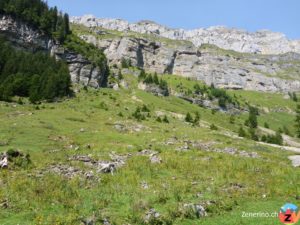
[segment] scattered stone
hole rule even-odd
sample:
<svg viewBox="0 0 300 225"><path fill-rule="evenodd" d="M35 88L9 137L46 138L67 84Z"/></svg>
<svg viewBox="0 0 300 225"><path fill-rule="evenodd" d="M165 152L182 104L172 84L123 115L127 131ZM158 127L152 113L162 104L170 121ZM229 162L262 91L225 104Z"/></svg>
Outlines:
<svg viewBox="0 0 300 225"><path fill-rule="evenodd" d="M173 137L172 137L165 142L166 145L174 145L178 142L178 138L175 136Z"/></svg>
<svg viewBox="0 0 300 225"><path fill-rule="evenodd" d="M146 156L158 154L158 152L148 149L145 149L141 151L136 154Z"/></svg>
<svg viewBox="0 0 300 225"><path fill-rule="evenodd" d="M145 130L149 130L151 129L141 124L127 124L119 123L115 123L114 126L114 128L120 132L127 132L131 133L145 131Z"/></svg>
<svg viewBox="0 0 300 225"><path fill-rule="evenodd" d="M117 84L114 84L112 88L114 89L112 90L118 91L120 89L119 84L115 83Z"/></svg>
<svg viewBox="0 0 300 225"><path fill-rule="evenodd" d="M94 172L92 171L88 171L90 172L85 173L86 178L89 179L93 179L94 177Z"/></svg>
<svg viewBox="0 0 300 225"><path fill-rule="evenodd" d="M77 145L71 144L70 146L69 144L69 149L77 151L81 148Z"/></svg>
<svg viewBox="0 0 300 225"><path fill-rule="evenodd" d="M1 169L10 167L15 165L20 167L21 166L26 166L30 164L31 163L30 156L29 154L23 154L22 152L18 150L11 149L6 152L2 153L0 153L0 167ZM16 162L17 160L17 164Z"/></svg>
<svg viewBox="0 0 300 225"><path fill-rule="evenodd" d="M113 174L116 170L116 164L112 162L98 162L98 166L99 168L97 172L105 173L109 173Z"/></svg>
<svg viewBox="0 0 300 225"><path fill-rule="evenodd" d="M257 152L251 152L241 151L240 150L239 155L243 157L254 158L259 158L259 156Z"/></svg>
<svg viewBox="0 0 300 225"><path fill-rule="evenodd" d="M48 168L46 172L49 172L64 176L65 177L70 179L76 177L74 176L79 176L84 174L85 173L81 170L77 168L71 166L60 164L56 164L58 165L52 165Z"/></svg>
<svg viewBox="0 0 300 225"><path fill-rule="evenodd" d="M142 180L141 185L142 189L149 189L149 186L147 182L143 181Z"/></svg>
<svg viewBox="0 0 300 225"><path fill-rule="evenodd" d="M185 151L190 150L190 148L188 144L186 142L184 145L176 149L179 151Z"/></svg>
<svg viewBox="0 0 300 225"><path fill-rule="evenodd" d="M184 204L183 206L185 213L190 214L194 214L197 218L206 217L207 215L207 213L205 209L202 205L198 204L188 203L189 204Z"/></svg>
<svg viewBox="0 0 300 225"><path fill-rule="evenodd" d="M7 209L9 207L9 203L8 199L4 199L4 200L0 202L0 208Z"/></svg>
<svg viewBox="0 0 300 225"><path fill-rule="evenodd" d="M6 153L2 154L0 156L0 168L3 169L4 168L8 168L8 158Z"/></svg>
<svg viewBox="0 0 300 225"><path fill-rule="evenodd" d="M156 155L151 155L150 158L150 162L154 164L157 163L158 163L158 164L162 162L162 160L159 156L155 154Z"/></svg>
<svg viewBox="0 0 300 225"><path fill-rule="evenodd" d="M145 223L150 224L148 223L155 224L154 221L155 221L160 217L160 213L159 213L153 208L149 210L146 214L144 220Z"/></svg>
<svg viewBox="0 0 300 225"><path fill-rule="evenodd" d="M242 157L253 158L259 158L261 157L257 154L259 153L254 152L240 151L238 149L231 147L227 147L223 149L216 148L214 149L207 148L202 150L209 152L225 153L227 154L234 155L238 155Z"/></svg>
<svg viewBox="0 0 300 225"><path fill-rule="evenodd" d="M289 156L288 159L291 160L293 167L300 167L300 155L295 155L293 156Z"/></svg>
<svg viewBox="0 0 300 225"><path fill-rule="evenodd" d="M132 157L132 154L129 153L125 155L118 155L114 152L113 152L109 155L112 160L118 164L118 167L125 165L125 161L129 158Z"/></svg>
<svg viewBox="0 0 300 225"><path fill-rule="evenodd" d="M158 152L156 151L151 150L147 149L145 149L137 153L137 155L149 156L150 162L154 164L155 163L161 163L162 161L162 159L158 156Z"/></svg>
<svg viewBox="0 0 300 225"><path fill-rule="evenodd" d="M111 225L111 224L107 218L104 218L102 222L103 224L104 225Z"/></svg>
<svg viewBox="0 0 300 225"><path fill-rule="evenodd" d="M76 155L69 158L69 160L74 161L78 161L82 162L87 166L93 167L98 170L96 171L99 173L109 173L113 174L117 169L125 165L126 160L133 155L129 154L125 155L118 155L113 152L110 155L112 161L108 161L94 160L89 156L81 155ZM93 176L94 175L90 173L85 175L89 177L89 178Z"/></svg>
<svg viewBox="0 0 300 225"><path fill-rule="evenodd" d="M240 189L244 188L244 185L243 184L235 183L230 183L230 187L233 189Z"/></svg>
<svg viewBox="0 0 300 225"><path fill-rule="evenodd" d="M196 141L192 143L192 147L198 150L205 150L205 151L209 150L212 146L213 145L217 143L213 142L208 142L204 143L202 142Z"/></svg>
<svg viewBox="0 0 300 225"><path fill-rule="evenodd" d="M85 225L96 225L95 219L96 218L93 217L89 218L81 220L82 224Z"/></svg>
<svg viewBox="0 0 300 225"><path fill-rule="evenodd" d="M203 194L199 192L199 193L196 194L196 197L201 198L203 197Z"/></svg>
<svg viewBox="0 0 300 225"><path fill-rule="evenodd" d="M210 161L212 158L208 156L201 159L205 161Z"/></svg>
<svg viewBox="0 0 300 225"><path fill-rule="evenodd" d="M85 132L85 130L86 129L82 128L81 127L80 132Z"/></svg>
<svg viewBox="0 0 300 225"><path fill-rule="evenodd" d="M54 136L50 135L52 136L48 136L49 141L50 140L59 142L68 141L68 138L65 136Z"/></svg>
<svg viewBox="0 0 300 225"><path fill-rule="evenodd" d="M238 183L231 183L228 185L224 186L223 191L228 192L232 192L239 191L245 188L246 187L242 184Z"/></svg>
<svg viewBox="0 0 300 225"><path fill-rule="evenodd" d="M82 155L76 155L71 157L70 156L69 160L74 161L91 162L93 162L92 158L88 156Z"/></svg>
<svg viewBox="0 0 300 225"><path fill-rule="evenodd" d="M127 131L124 125L122 124L115 124L114 127L115 129L121 132L126 131Z"/></svg>

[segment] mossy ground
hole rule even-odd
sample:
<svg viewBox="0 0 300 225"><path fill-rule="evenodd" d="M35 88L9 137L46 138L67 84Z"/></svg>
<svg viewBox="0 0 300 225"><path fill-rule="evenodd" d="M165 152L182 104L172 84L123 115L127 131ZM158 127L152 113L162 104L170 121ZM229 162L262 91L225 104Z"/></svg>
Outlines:
<svg viewBox="0 0 300 225"><path fill-rule="evenodd" d="M175 97L157 97L136 88L137 80L133 76L125 75L125 79L131 84L128 89L122 88L118 91L108 89L81 91L73 98L57 103L43 103L37 107L31 104L17 105L13 103L0 102L0 141L9 145L0 146L0 151L16 148L31 155L32 167L0 171L0 202L7 201L9 207L0 209L0 224L73 224L80 224L80 219L94 216L100 219L105 217L113 224L143 224L143 217L150 208L155 208L161 215L165 224L204 224L208 225L223 224L280 224L278 218L242 218L242 212L278 212L281 206L287 202L298 203L295 197L300 194L299 169L293 168L287 157L293 153L262 145L250 140L231 137L225 132L234 133L243 124L247 114L238 115L234 124L229 122L230 115L219 112L212 114L210 110L202 108ZM151 164L148 158L143 156L133 156L114 174L100 174L100 180L87 180L80 178L67 179L57 174L46 173L41 177L35 175L51 165L60 163L88 170L92 170L79 162L72 162L67 159L73 155L90 155L96 159L108 159L111 152L118 154L135 153L142 149L150 149L158 151L162 160L162 164ZM285 124L291 128L294 115L288 111L276 112L279 107L295 110L296 103L291 100L283 100L283 95L267 94L242 91L229 92L254 105L268 108L270 112L261 113L259 121L261 125L267 120L272 129ZM175 136L180 140L199 141L205 143L213 143L219 148L232 147L249 152L257 152L260 158L247 158L223 153L209 152L194 149L184 152L176 151L183 144L165 145L166 140ZM192 215L181 214L182 205L186 203L202 204L208 201L215 202L207 207L208 217L198 219ZM178 118L188 112L193 115L197 110L201 116L201 125L214 123L219 128L216 132L204 126L193 126ZM151 116L144 121L137 121L131 116L137 106L148 105ZM114 123L124 123L133 125L142 124L146 129L139 132L121 132L114 128ZM192 87L197 82L178 77L165 76L169 86L175 88L180 81L187 88ZM171 123L156 123L156 110L165 113ZM141 182L148 182L149 188L144 190L141 186ZM70 144L80 146L79 150L69 149ZM240 184L243 188L232 188L232 184ZM64 137L58 141L53 138L58 136ZM88 143L92 148L87 148Z"/></svg>

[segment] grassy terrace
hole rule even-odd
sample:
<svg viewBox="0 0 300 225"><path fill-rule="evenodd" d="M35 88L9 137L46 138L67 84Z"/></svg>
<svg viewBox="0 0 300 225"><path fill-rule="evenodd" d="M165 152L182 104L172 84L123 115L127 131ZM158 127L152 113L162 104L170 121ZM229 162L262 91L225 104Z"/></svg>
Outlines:
<svg viewBox="0 0 300 225"><path fill-rule="evenodd" d="M124 37L139 38L143 38L147 39L151 41L157 41L162 42L171 46L185 45L186 46L193 46L193 45L190 41L178 40L174 40L162 37L149 34L144 34L131 31L125 32L118 31L114 30L110 30L103 28L96 28L96 29L92 31L88 28L87 27L82 25L73 24L71 25L72 29L72 33L73 32L77 35L81 35L88 34L93 35L99 39L112 39ZM105 33L103 34L96 34L95 31L100 31Z"/></svg>
<svg viewBox="0 0 300 225"><path fill-rule="evenodd" d="M232 135L244 121L247 115L238 116L234 125L229 122L229 115L219 112L212 114L210 110L198 107L175 97L158 97L137 89L137 79L130 75L125 75L125 79L131 84L127 90L122 88L118 91L108 89L81 91L74 98L58 103L43 103L37 107L29 104L20 105L0 102L0 151L5 151L11 148L15 148L30 154L32 162L31 167L0 170L0 202L7 201L7 206L0 209L0 224L6 225L25 224L80 224L81 219L94 216L100 219L96 222L101 225L101 219L107 218L112 224L143 224L145 213L153 208L160 213L162 224L201 224L205 225L226 224L268 225L273 224L280 224L278 218L242 218L242 212L279 212L280 207L287 202L297 203L295 198L300 192L299 170L292 167L287 157L293 153L262 145L247 139L240 139ZM248 102L261 108L268 108L269 112L262 113L258 120L261 125L266 119L272 128L286 124L292 130L293 115L289 111L275 112L279 108L294 110L296 105L292 100L284 100L282 95L267 94L242 91L230 91L229 94L235 94L244 102ZM97 174L95 170L81 162L68 160L73 155L88 155L96 160L109 160L111 151L119 155L132 154L123 167L119 168L114 174ZM213 148L223 149L227 147L259 154L259 158L251 158L219 152L209 152L192 148L185 152L175 150L183 145L184 140L195 141L208 144ZM40 173L52 165L61 164L75 167L85 171L93 170L97 178L88 180L80 176L69 179L54 173ZM209 200L210 204L206 206L208 217L198 218L192 213L185 212L182 208L185 203L206 204ZM175 89L180 82L185 89L192 88L196 81L190 81L181 77L164 76L171 88ZM146 156L135 155L138 151L150 148L158 152L162 160L161 164L152 164ZM131 117L137 106L147 105L150 110L150 116L144 121L138 121ZM195 127L180 118L188 112L193 114L197 110L201 116L201 125ZM143 125L141 131L130 130L121 132L114 127L115 123L133 126ZM155 120L157 111L166 115L171 123L160 123ZM175 136L179 141L167 146L166 141ZM211 122L220 128L216 132L208 128ZM144 190L141 186L141 182L146 182L150 188ZM70 145L80 147L74 149Z"/></svg>

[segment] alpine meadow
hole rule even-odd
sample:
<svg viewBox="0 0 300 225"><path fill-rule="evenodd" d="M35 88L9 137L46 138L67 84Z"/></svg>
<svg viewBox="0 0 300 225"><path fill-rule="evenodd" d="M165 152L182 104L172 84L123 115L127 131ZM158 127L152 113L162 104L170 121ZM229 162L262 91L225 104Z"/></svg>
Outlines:
<svg viewBox="0 0 300 225"><path fill-rule="evenodd" d="M135 24L122 19L99 18L87 12L85 16L72 16L73 12L63 12L56 6L41 0L0 0L0 225L198 225L245 225L296 224L300 195L300 40L290 40L283 34L265 30L254 32L220 26L190 30L171 28L143 18Z"/></svg>

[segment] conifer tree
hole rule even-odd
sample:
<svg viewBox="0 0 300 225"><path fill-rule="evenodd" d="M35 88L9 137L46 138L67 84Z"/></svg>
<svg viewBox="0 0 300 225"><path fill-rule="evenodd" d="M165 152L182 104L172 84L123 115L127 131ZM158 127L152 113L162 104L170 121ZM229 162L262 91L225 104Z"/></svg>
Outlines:
<svg viewBox="0 0 300 225"><path fill-rule="evenodd" d="M296 118L295 120L296 124L295 123L296 130L296 134L299 139L300 137L300 105L297 105L296 114Z"/></svg>

